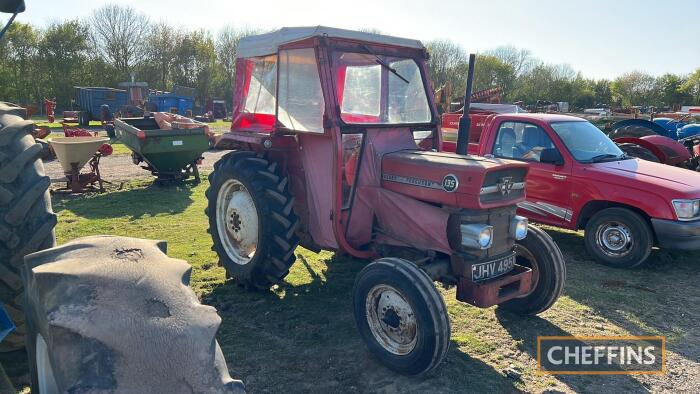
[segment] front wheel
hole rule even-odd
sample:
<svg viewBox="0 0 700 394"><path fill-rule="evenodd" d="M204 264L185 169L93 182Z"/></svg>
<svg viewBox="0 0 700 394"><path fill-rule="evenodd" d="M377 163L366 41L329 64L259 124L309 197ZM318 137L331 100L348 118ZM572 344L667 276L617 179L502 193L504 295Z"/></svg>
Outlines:
<svg viewBox="0 0 700 394"><path fill-rule="evenodd" d="M649 225L643 217L627 208L607 208L595 214L588 222L585 229L585 246L590 255L599 263L616 268L633 268L643 263L649 257L653 243L653 234Z"/></svg>
<svg viewBox="0 0 700 394"><path fill-rule="evenodd" d="M499 305L500 308L522 315L534 315L549 309L557 300L563 291L566 275L566 267L564 258L560 249L550 236L539 228L529 224L526 238L517 242L515 246L517 264L532 269L532 283L530 291L524 296L507 301Z"/></svg>
<svg viewBox="0 0 700 394"><path fill-rule="evenodd" d="M367 265L358 275L355 282L353 293L354 315L359 332L371 352L381 363L402 374L411 375L423 374L433 369L442 361L449 347L450 333L450 325L446 307L443 299L428 275L412 263L401 258L382 258Z"/></svg>

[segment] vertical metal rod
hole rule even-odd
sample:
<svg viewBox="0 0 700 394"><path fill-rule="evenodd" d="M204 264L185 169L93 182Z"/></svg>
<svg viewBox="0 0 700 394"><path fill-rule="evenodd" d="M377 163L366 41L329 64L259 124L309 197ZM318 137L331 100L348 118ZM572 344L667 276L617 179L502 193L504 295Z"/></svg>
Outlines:
<svg viewBox="0 0 700 394"><path fill-rule="evenodd" d="M469 113L470 109L474 73L475 59L475 54L470 54L466 89L464 100L463 114L459 122L458 134L456 150L456 154L466 155L468 152L468 141L471 122Z"/></svg>

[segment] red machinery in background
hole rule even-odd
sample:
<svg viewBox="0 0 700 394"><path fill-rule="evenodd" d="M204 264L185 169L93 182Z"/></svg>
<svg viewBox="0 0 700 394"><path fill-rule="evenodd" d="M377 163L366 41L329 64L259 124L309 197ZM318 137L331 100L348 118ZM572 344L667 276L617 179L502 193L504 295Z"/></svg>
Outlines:
<svg viewBox="0 0 700 394"><path fill-rule="evenodd" d="M44 98L44 105L48 120L49 123L54 123L55 119L55 117L56 99L51 100Z"/></svg>

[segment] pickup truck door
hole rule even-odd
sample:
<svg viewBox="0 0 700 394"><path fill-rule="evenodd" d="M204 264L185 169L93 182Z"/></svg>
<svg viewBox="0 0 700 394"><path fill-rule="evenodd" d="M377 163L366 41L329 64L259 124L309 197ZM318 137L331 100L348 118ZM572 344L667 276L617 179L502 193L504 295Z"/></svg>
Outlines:
<svg viewBox="0 0 700 394"><path fill-rule="evenodd" d="M493 146L492 154L497 157L519 160L529 163L530 167L526 187L527 200L519 205L519 214L539 222L565 227L571 227L571 221L573 213L571 196L572 188L571 173L572 164L566 150L562 146L558 146L559 140L547 126L521 121L513 121L505 120L499 123ZM553 148L558 150L563 159L563 163L555 164L539 162L541 150Z"/></svg>

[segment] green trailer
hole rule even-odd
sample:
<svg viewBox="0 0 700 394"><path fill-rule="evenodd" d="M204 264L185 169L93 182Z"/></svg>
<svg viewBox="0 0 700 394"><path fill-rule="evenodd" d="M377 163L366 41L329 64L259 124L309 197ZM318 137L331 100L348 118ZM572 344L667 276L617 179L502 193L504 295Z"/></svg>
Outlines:
<svg viewBox="0 0 700 394"><path fill-rule="evenodd" d="M172 129L160 129L158 124L153 117L117 118L114 124L117 138L132 151L133 162L138 165L145 162L141 167L150 171L157 178L156 182L161 183L185 180L192 176L198 184L200 180L197 164L202 158L203 152L209 149L209 139L204 127L186 128L180 128L174 123Z"/></svg>

